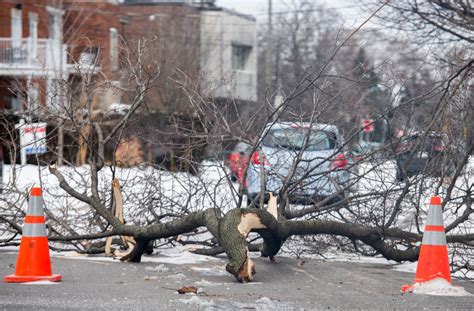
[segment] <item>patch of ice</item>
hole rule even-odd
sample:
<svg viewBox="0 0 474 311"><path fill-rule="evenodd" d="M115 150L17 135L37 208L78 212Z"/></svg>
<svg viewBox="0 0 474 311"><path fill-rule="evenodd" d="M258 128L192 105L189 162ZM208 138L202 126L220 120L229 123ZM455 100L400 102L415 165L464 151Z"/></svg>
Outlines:
<svg viewBox="0 0 474 311"><path fill-rule="evenodd" d="M202 279L200 280L202 281L198 281L194 283L195 285L199 286L208 287L217 286L221 286L224 284L222 283L216 282L212 282Z"/></svg>
<svg viewBox="0 0 474 311"><path fill-rule="evenodd" d="M270 298L266 297L262 297L258 299L254 302L256 303L261 304L272 304L273 302Z"/></svg>
<svg viewBox="0 0 474 311"><path fill-rule="evenodd" d="M326 260L330 261L343 262L352 262L372 264L392 265L396 263L387 259L381 256L372 257L368 256L362 256L358 254L350 253L339 252L339 253L334 252L329 252L325 254ZM318 254L313 255L309 254L305 254L302 258L310 258L321 259Z"/></svg>
<svg viewBox="0 0 474 311"><path fill-rule="evenodd" d="M415 273L416 271L417 266L417 262L405 262L407 263L397 264L399 265L394 265L392 269L396 271L412 273Z"/></svg>
<svg viewBox="0 0 474 311"><path fill-rule="evenodd" d="M417 294L421 294L441 296L472 296L472 294L468 292L462 287L456 286L452 286L449 282L441 278L437 278L430 281L421 283L416 283L413 287L413 293Z"/></svg>
<svg viewBox="0 0 474 311"><path fill-rule="evenodd" d="M189 252L185 251L178 254L168 254L164 253L159 255L149 256L143 256L141 262L145 262L162 263L179 265L182 264L194 264L211 261L218 260L217 258L194 254Z"/></svg>
<svg viewBox="0 0 474 311"><path fill-rule="evenodd" d="M194 295L189 299L182 299L180 300L186 304L199 306L204 307L211 307L215 306L213 300L207 300L203 299L196 295Z"/></svg>
<svg viewBox="0 0 474 311"><path fill-rule="evenodd" d="M158 278L157 276L146 276L145 275L144 280L149 281L150 280L154 280Z"/></svg>
<svg viewBox="0 0 474 311"><path fill-rule="evenodd" d="M227 276L228 274L223 267L217 266L213 266L215 267L206 268L196 267L192 267L191 269L205 275L214 276Z"/></svg>
<svg viewBox="0 0 474 311"><path fill-rule="evenodd" d="M236 302L235 304L235 308L233 309L243 309L272 311L275 310L295 310L296 308L292 306L292 305L282 301L273 300L270 298L266 297L262 297L251 303L246 303Z"/></svg>
<svg viewBox="0 0 474 311"><path fill-rule="evenodd" d="M58 282L53 282L45 280L46 281L39 281L27 282L21 283L19 284L26 285L57 285L60 283Z"/></svg>
<svg viewBox="0 0 474 311"><path fill-rule="evenodd" d="M70 252L65 256L64 257L61 253L51 252L51 257L63 258L67 259L82 260L86 260L100 262L107 262L114 263L112 262L120 263L120 260L117 258L102 256L90 256L74 252Z"/></svg>
<svg viewBox="0 0 474 311"><path fill-rule="evenodd" d="M145 270L149 271L160 272L166 272L170 269L163 264L159 264L161 265L153 266L149 266L145 267Z"/></svg>
<svg viewBox="0 0 474 311"><path fill-rule="evenodd" d="M195 264L212 261L221 261L223 259L190 253L182 248L177 247L173 249L160 249L160 254L154 255L146 255L142 256L141 262L146 263L150 263L173 264L177 265L184 264ZM97 261L108 262L120 262L117 258L101 256L90 256L70 251L72 252L51 252L52 257ZM146 267L145 270L152 271L159 271L157 270L149 270L154 268L152 267ZM164 265L160 265L156 267L167 267ZM165 270L158 272L166 272Z"/></svg>
<svg viewBox="0 0 474 311"><path fill-rule="evenodd" d="M184 274L180 273L176 274L173 274L168 276L168 278L179 280L183 280L187 278L186 277Z"/></svg>

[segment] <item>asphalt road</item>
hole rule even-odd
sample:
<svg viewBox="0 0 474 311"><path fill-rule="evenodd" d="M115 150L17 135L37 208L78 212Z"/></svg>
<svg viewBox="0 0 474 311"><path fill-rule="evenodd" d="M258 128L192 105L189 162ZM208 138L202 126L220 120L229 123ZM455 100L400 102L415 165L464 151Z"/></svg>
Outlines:
<svg viewBox="0 0 474 311"><path fill-rule="evenodd" d="M395 271L386 265L352 263L346 262L328 262L317 260L308 260L303 264L297 259L278 257L276 264L262 258L256 258L257 270L255 282L246 284L237 283L233 277L225 272L225 259L192 264L171 264L143 263L137 264L73 259L52 257L53 273L62 273L63 281L57 284L39 285L9 284L3 283L3 276L14 272L16 257L15 253L0 250L0 310L50 309L108 309L149 310L244 309L267 310L286 309L375 309L379 310L396 309L472 309L474 305L474 297L448 297L406 294L399 293L402 284L411 284L414 275ZM191 285L200 288L198 295L180 295L175 290L184 285ZM462 286L468 291L474 294L474 282L454 281L454 285Z"/></svg>

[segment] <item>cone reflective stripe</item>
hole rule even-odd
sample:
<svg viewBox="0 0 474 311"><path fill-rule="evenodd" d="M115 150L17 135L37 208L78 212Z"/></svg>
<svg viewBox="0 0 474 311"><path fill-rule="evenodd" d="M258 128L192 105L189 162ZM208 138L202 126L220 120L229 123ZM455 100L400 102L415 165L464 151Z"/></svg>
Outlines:
<svg viewBox="0 0 474 311"><path fill-rule="evenodd" d="M61 281L61 275L57 274L52 275L47 234L45 224L45 218L43 209L41 188L32 188L30 194L30 198L21 241L17 262L15 274L5 276L5 282L19 283L20 282L28 282L44 280L53 281Z"/></svg>
<svg viewBox="0 0 474 311"><path fill-rule="evenodd" d="M443 222L440 197L432 197L430 203L427 222L423 236L415 278L415 284L429 281L438 278L442 278L451 283L451 277L450 272L448 252L446 240L445 230ZM402 292L406 292L411 290L413 286L405 285L402 288Z"/></svg>
<svg viewBox="0 0 474 311"><path fill-rule="evenodd" d="M35 223L26 223L23 229L23 236L26 237L44 237L48 234L46 234L46 229L44 223L43 224Z"/></svg>
<svg viewBox="0 0 474 311"><path fill-rule="evenodd" d="M25 220L25 224L23 228L23 237L46 237L47 235L45 224L44 210L42 205L41 188L32 188L30 195L29 203L27 213ZM35 189L41 189L39 191Z"/></svg>

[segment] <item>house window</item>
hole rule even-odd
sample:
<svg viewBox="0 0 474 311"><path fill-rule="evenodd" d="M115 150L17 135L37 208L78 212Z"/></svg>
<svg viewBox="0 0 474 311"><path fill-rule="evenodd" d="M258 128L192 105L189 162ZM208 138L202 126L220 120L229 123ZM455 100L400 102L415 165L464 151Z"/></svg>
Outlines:
<svg viewBox="0 0 474 311"><path fill-rule="evenodd" d="M232 44L232 68L236 70L244 70L246 67L247 62L249 58L252 47L250 46L244 45Z"/></svg>
<svg viewBox="0 0 474 311"><path fill-rule="evenodd" d="M20 82L18 81L12 81L11 84L10 89L9 87L11 94L11 107L10 107L12 111L23 111L23 105L25 97L24 94L23 88Z"/></svg>
<svg viewBox="0 0 474 311"><path fill-rule="evenodd" d="M118 68L118 38L117 29L113 28L109 28L110 40L110 56L111 66L112 70L117 70Z"/></svg>
<svg viewBox="0 0 474 311"><path fill-rule="evenodd" d="M16 94L14 94L11 98L11 110L14 111L21 111L23 110L22 103L22 98L20 97Z"/></svg>

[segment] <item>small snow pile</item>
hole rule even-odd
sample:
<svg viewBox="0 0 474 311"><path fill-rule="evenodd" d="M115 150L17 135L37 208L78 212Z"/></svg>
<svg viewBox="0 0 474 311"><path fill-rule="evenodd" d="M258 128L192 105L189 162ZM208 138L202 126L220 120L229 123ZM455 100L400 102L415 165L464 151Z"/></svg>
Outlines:
<svg viewBox="0 0 474 311"><path fill-rule="evenodd" d="M160 265L153 267L154 266L149 266L145 267L146 272L147 271L162 272L168 272L169 270L170 269L163 264L160 264Z"/></svg>
<svg viewBox="0 0 474 311"><path fill-rule="evenodd" d="M193 295L190 299L186 300L180 300L183 302L189 305L194 305L204 307L214 307L215 305L213 301L214 300L207 300L203 299L196 295Z"/></svg>
<svg viewBox="0 0 474 311"><path fill-rule="evenodd" d="M262 297L258 299L254 302L256 303L259 304L271 304L273 303L271 299L267 297Z"/></svg>
<svg viewBox="0 0 474 311"><path fill-rule="evenodd" d="M219 283L207 281L208 280L201 279L201 281L199 281L195 282L195 285L200 286L222 286L223 284L224 283Z"/></svg>
<svg viewBox="0 0 474 311"><path fill-rule="evenodd" d="M267 297L261 297L255 301L255 305L254 306L256 310L267 311L267 310L286 309L286 308L282 306L282 304Z"/></svg>
<svg viewBox="0 0 474 311"><path fill-rule="evenodd" d="M177 273L179 274L173 274L166 277L176 280L183 280L187 279L185 275L181 273Z"/></svg>
<svg viewBox="0 0 474 311"><path fill-rule="evenodd" d="M415 283L413 287L413 293L417 294L421 294L441 296L471 296L473 295L466 291L463 287L453 286L446 280L441 278L437 278L430 281L425 282L421 283Z"/></svg>

